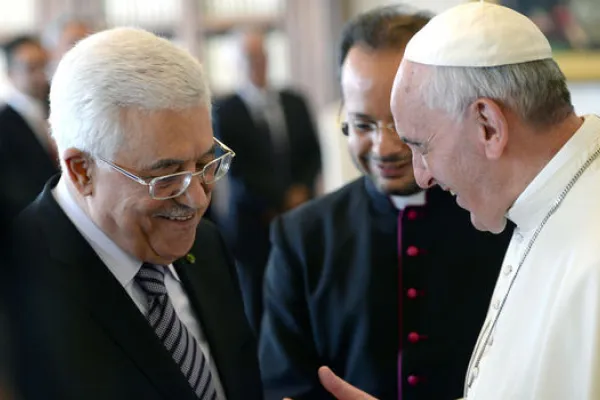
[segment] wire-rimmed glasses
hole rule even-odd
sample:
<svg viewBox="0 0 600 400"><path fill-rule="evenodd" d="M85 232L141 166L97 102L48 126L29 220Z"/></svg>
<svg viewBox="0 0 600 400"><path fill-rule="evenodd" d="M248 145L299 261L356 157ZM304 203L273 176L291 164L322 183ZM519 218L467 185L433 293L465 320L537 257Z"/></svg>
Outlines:
<svg viewBox="0 0 600 400"><path fill-rule="evenodd" d="M344 135L348 137L350 130L360 135L371 134L375 132L379 129L387 129L391 132L396 133L395 125L394 122L387 122L371 120L351 119L353 120L342 122L341 124L341 128Z"/></svg>
<svg viewBox="0 0 600 400"><path fill-rule="evenodd" d="M203 184L210 185L222 178L229 170L232 161L235 156L235 152L217 139L213 138L223 154L206 164L201 170L193 172L186 171L153 178L148 180L138 176L128 171L101 157L96 157L105 163L115 170L135 181L141 184L149 187L149 193L152 198L156 200L165 200L181 196L188 188L194 177L200 177Z"/></svg>

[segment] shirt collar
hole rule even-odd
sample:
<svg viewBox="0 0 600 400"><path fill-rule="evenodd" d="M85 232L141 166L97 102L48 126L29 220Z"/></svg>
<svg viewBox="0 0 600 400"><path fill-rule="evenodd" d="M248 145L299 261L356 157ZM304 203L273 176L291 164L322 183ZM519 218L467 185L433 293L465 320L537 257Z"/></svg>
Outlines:
<svg viewBox="0 0 600 400"><path fill-rule="evenodd" d="M260 88L250 83L243 86L238 92L239 95L242 99L246 103L256 107L266 107L270 99L275 93L274 91L269 88Z"/></svg>
<svg viewBox="0 0 600 400"><path fill-rule="evenodd" d="M368 195L372 202L372 208L375 213L387 215L397 215L398 211L410 206L422 206L427 204L429 194L432 190L424 190L409 196L390 196L379 191L370 177L365 175L360 178L364 181L365 188Z"/></svg>
<svg viewBox="0 0 600 400"><path fill-rule="evenodd" d="M28 118L34 118L38 121L46 121L46 113L42 102L18 90L14 86L10 85L6 97L6 102L15 110Z"/></svg>
<svg viewBox="0 0 600 400"><path fill-rule="evenodd" d="M536 228L547 214L559 195L577 172L600 145L600 119L595 115L585 115L583 124L533 180L521 194L507 213L507 218L514 222L519 230L526 232Z"/></svg>
<svg viewBox="0 0 600 400"><path fill-rule="evenodd" d="M70 192L64 177L61 177L57 185L52 191L54 197L60 207L115 277L120 283L124 287L130 284L135 277L142 265L142 261L133 256L122 249L103 232L91 219L77 203ZM170 264L167 269L172 276L179 281L179 277L175 270L174 266Z"/></svg>
<svg viewBox="0 0 600 400"><path fill-rule="evenodd" d="M426 204L426 195L425 191L419 191L419 192L411 195L405 196L397 196L399 195L390 196L390 199L397 210L402 210L408 206L422 206Z"/></svg>

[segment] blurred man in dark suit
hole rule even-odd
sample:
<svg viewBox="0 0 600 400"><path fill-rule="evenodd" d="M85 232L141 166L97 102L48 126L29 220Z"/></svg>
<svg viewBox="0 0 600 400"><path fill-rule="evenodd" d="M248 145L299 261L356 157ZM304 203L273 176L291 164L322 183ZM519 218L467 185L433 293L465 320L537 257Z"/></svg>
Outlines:
<svg viewBox="0 0 600 400"><path fill-rule="evenodd" d="M386 7L360 15L345 27L340 46L341 84L345 109L343 127L354 162L365 175L334 192L311 202L275 220L272 227L273 246L265 277L265 311L260 337L259 356L267 400L288 396L297 400L331 399L317 378L317 369L325 364L347 381L381 399L426 400L453 400L461 396L468 361L479 332L510 235L495 236L476 231L471 224L468 212L459 208L452 196L438 188L422 191L416 183L409 149L396 132L390 106L390 98L394 78L408 40L427 23L429 17L398 7Z"/></svg>
<svg viewBox="0 0 600 400"><path fill-rule="evenodd" d="M50 123L60 156L62 174L50 179L37 199L16 218L13 234L16 258L8 276L12 293L9 313L14 331L17 391L25 398L62 399L203 399L262 399L255 340L246 320L234 265L215 226L202 218L210 200L215 183L226 174L235 154L212 136L211 99L203 69L193 56L168 41L143 30L122 28L103 31L81 41L63 57L52 80Z"/></svg>
<svg viewBox="0 0 600 400"><path fill-rule="evenodd" d="M7 285L11 284L5 278L0 283L0 399L5 400L9 400L13 398L11 393L12 381L12 366L10 348L9 326L9 321L6 314L8 306L7 305L8 300L7 295ZM7 231L8 224L9 219L1 197L0 198L0 272L4 274L5 268L8 268L10 263L8 258L9 254L8 247L9 245Z"/></svg>
<svg viewBox="0 0 600 400"><path fill-rule="evenodd" d="M20 36L4 44L3 48L5 56L10 87L4 104L0 105L0 175L3 187L2 195L11 213L17 213L35 198L49 177L57 172L56 147L49 135L47 124L48 110L48 92L49 88L46 72L48 55L37 39L29 36Z"/></svg>
<svg viewBox="0 0 600 400"><path fill-rule="evenodd" d="M215 134L232 147L238 156L228 177L228 192L225 196L225 214L216 217L222 227L237 260L247 313L252 324L257 330L262 312L262 283L269 250L269 224L274 217L301 204L313 197L315 182L321 166L320 152L316 130L306 101L299 94L289 90L277 90L269 86L267 80L267 55L265 50L264 37L261 32L249 30L239 34L239 51L245 82L239 91L216 102L215 107Z"/></svg>

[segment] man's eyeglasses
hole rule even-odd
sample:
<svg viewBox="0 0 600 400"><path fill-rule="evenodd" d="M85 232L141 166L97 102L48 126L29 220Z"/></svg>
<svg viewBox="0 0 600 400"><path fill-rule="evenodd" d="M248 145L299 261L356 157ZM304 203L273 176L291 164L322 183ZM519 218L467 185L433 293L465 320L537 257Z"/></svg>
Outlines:
<svg viewBox="0 0 600 400"><path fill-rule="evenodd" d="M177 197L183 194L188 188L191 183L193 178L198 176L204 185L211 185L223 177L229 170L232 161L235 156L235 152L217 139L214 139L217 149L217 154L223 153L207 164L200 170L195 172L180 172L150 179L150 180L142 178L128 171L101 157L96 157L100 160L104 162L112 168L131 179L141 184L149 187L149 193L152 198L156 200L165 200Z"/></svg>
<svg viewBox="0 0 600 400"><path fill-rule="evenodd" d="M379 129L387 129L391 132L395 134L396 132L394 123L392 122L387 123L382 121L368 120L362 120L357 119L347 122L342 122L341 127L342 131L345 136L348 136L351 130L354 134L362 135L371 134L375 132Z"/></svg>

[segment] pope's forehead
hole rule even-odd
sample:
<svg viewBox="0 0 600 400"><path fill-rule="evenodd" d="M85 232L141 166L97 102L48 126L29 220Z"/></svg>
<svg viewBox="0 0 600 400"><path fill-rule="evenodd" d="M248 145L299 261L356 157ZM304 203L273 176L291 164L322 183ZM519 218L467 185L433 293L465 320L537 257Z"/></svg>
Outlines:
<svg viewBox="0 0 600 400"><path fill-rule="evenodd" d="M408 95L412 95L419 90L424 79L426 79L430 69L425 65L414 63L404 60L399 67L394 81L393 90L393 95L400 97Z"/></svg>

